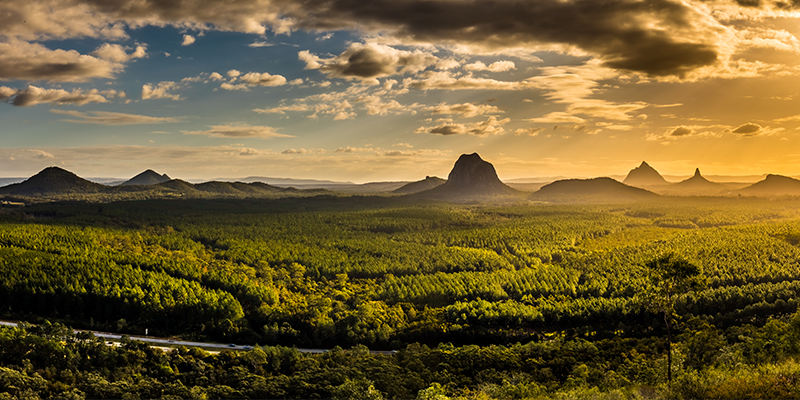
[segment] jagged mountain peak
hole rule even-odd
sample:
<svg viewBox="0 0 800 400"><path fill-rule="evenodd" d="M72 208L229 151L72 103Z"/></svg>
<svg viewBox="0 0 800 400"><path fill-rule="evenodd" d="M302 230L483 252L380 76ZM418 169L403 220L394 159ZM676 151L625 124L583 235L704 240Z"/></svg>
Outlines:
<svg viewBox="0 0 800 400"><path fill-rule="evenodd" d="M668 183L657 171L644 161L639 166L630 171L626 178L622 182L632 186L641 186L664 185Z"/></svg>

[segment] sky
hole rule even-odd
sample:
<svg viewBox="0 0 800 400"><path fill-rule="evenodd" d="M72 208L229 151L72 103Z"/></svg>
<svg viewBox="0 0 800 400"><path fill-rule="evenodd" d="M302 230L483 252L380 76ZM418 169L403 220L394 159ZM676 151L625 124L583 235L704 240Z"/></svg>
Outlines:
<svg viewBox="0 0 800 400"><path fill-rule="evenodd" d="M691 175L698 166L705 175L800 174L800 0L227 0L0 0L0 177L29 176L53 164L86 177L130 177L149 168L182 179L241 178L251 176L318 179L358 182L423 179L427 175L446 177L459 154L476 152L494 165L501 178L621 176L645 161L665 175Z"/></svg>

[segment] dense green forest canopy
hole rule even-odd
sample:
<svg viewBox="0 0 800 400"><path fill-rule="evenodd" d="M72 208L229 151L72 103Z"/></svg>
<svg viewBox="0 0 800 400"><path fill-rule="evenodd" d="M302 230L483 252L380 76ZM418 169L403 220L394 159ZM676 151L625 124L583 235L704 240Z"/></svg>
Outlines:
<svg viewBox="0 0 800 400"><path fill-rule="evenodd" d="M659 328L648 320L656 318L636 298L648 283L644 263L666 252L676 252L703 267L708 289L689 295L676 306L683 314L704 317L721 327L751 322L764 323L768 317L794 312L800 283L800 203L749 199L671 199L622 205L452 205L444 204L410 205L384 198L321 198L287 200L166 200L101 204L57 203L7 210L0 216L0 278L2 313L11 318L47 317L84 328L100 327L128 333L144 332L255 343L324 347L364 344L388 349L419 341L432 345L442 342L493 344L532 340L567 330L586 335L648 335Z"/></svg>
<svg viewBox="0 0 800 400"><path fill-rule="evenodd" d="M478 352L517 346L553 346L551 357L572 359L557 367L547 366L552 376L524 378L546 389L564 388L570 377L606 368L618 372L622 361L589 349L608 345L627 347L620 353L655 370L664 353L664 321L641 299L649 284L646 263L671 251L702 267L705 289L684 294L676 303L679 367L701 369L719 366L724 355L692 340L688 332L698 332L732 349L728 356L744 357L754 363L777 362L796 352L796 337L790 334L789 317L797 311L800 288L800 205L795 199L711 198L670 198L626 204L559 205L528 203L486 205L410 204L398 198L321 196L292 199L208 200L152 200L100 204L69 202L0 209L0 313L3 318L36 321L44 318L74 326L141 335L147 328L151 334L249 344L329 348L365 345L373 349L407 349L409 345L436 348L444 343ZM744 349L757 336L777 332L782 350ZM586 372L575 372L586 352L600 354ZM623 374L627 382L658 384L656 377L645 379ZM428 379L410 386L421 390L438 381ZM389 397L414 397L416 392L397 392ZM576 352L565 343L588 347ZM331 396L330 387L316 396Z"/></svg>

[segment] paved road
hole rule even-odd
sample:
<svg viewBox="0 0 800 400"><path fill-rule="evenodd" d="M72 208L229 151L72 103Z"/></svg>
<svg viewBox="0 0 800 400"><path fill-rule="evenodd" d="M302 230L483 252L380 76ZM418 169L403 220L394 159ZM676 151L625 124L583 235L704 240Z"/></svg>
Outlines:
<svg viewBox="0 0 800 400"><path fill-rule="evenodd" d="M230 344L225 344L205 342L199 342L176 340L153 337L126 335L132 340L136 340L157 345L165 345L153 347L173 347L177 346L196 347L210 348L222 350L224 349L235 350L249 350L253 346ZM96 331L75 330L75 333L82 332L91 332L97 337L119 341L123 335ZM326 349L302 348L295 348L302 353L323 353L329 351ZM11 326L17 327L18 321L0 321L0 325ZM394 353L391 351L370 351L370 353L388 355Z"/></svg>

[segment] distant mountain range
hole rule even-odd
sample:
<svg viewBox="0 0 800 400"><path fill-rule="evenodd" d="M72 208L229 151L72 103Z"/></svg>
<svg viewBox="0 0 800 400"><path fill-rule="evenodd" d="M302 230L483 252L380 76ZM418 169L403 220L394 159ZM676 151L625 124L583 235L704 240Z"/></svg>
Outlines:
<svg viewBox="0 0 800 400"><path fill-rule="evenodd" d="M326 190L364 194L389 194L410 196L415 199L460 202L528 199L533 201L562 202L589 201L593 202L632 201L655 198L659 195L684 196L800 196L800 180L780 175L766 175L764 179L753 184L725 182L715 182L703 176L697 168L693 177L671 184L651 166L645 162L630 171L623 182L607 177L587 179L563 179L548 183L526 183L515 180L514 186L521 189L530 188L526 193L501 182L493 165L483 160L477 153L461 155L452 168L447 180L430 176L415 182L377 182L362 184L317 180L298 180L279 178L263 178L284 183L304 183L289 188L258 181L259 177L245 178L250 182L236 181L212 181L196 183L175 179L148 169L126 181L120 181L114 186L101 184L82 178L71 172L58 167L48 167L28 179L5 178L10 184L0 187L0 197L82 198L121 195L136 198L149 198L165 196L212 197L249 197L330 193Z"/></svg>
<svg viewBox="0 0 800 400"><path fill-rule="evenodd" d="M165 175L160 175L150 170L141 173L123 184L115 186L102 185L82 178L71 172L58 167L49 167L22 182L0 187L0 195L27 197L75 196L103 194L108 195L138 193L158 195L189 196L198 196L203 194L221 196L255 196L282 193L293 193L299 191L295 189L274 187L260 182L249 183L233 182L208 182L200 184L193 184L182 180L170 179Z"/></svg>

